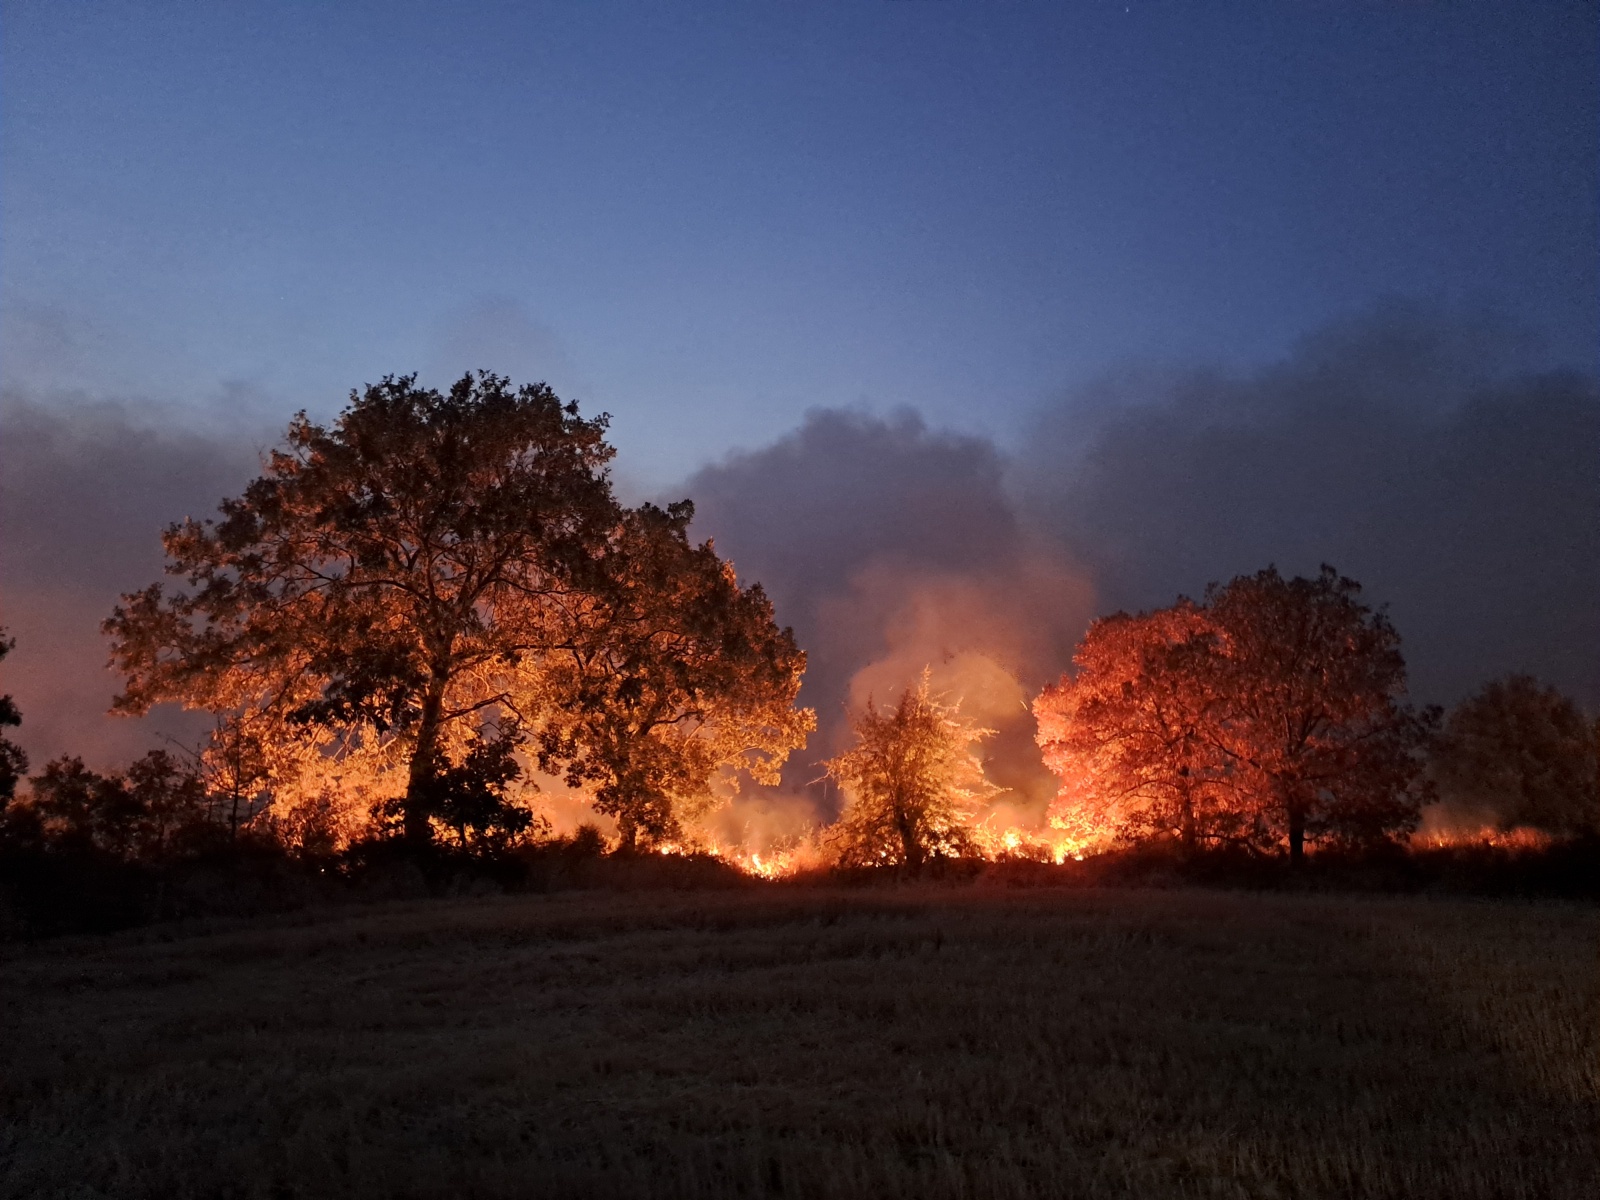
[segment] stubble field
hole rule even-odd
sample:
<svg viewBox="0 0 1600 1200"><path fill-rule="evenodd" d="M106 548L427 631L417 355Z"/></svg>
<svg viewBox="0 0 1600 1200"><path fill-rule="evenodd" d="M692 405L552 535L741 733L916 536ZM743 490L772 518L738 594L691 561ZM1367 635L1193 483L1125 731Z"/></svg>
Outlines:
<svg viewBox="0 0 1600 1200"><path fill-rule="evenodd" d="M825 889L778 886L716 892L587 892L426 902L0 948L0 1192L11 1196L222 1197L804 1196L879 1197L1592 1197L1600 1194L1600 910L1587 906L1177 890Z"/></svg>

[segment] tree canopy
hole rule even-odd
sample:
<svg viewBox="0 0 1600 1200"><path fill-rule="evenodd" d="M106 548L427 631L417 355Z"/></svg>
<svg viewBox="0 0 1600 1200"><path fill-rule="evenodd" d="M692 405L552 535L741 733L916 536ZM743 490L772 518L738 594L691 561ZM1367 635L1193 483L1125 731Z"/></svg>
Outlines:
<svg viewBox="0 0 1600 1200"><path fill-rule="evenodd" d="M549 656L544 685L561 699L539 731L540 763L548 770L564 769L570 786L594 786L597 809L616 818L624 845L657 844L682 835L681 821L710 800L717 782L737 789L741 773L761 783L776 783L782 763L816 725L812 711L794 707L806 661L790 630L776 627L771 603L759 585L741 587L731 564L721 561L710 542L695 547L687 536L694 507L685 501L663 509L648 503L623 515L594 589L569 610L560 649Z"/></svg>
<svg viewBox="0 0 1600 1200"><path fill-rule="evenodd" d="M211 754L213 769L237 768L236 793L270 782L308 798L365 790L375 808L394 811L408 839L427 841L438 827L497 836L521 822L498 808L521 768L512 751L531 735L545 766L600 783L600 803L635 829L666 830L672 820L644 817L642 808L702 785L711 771L741 756L756 774L772 770L809 726L791 707L803 662L758 589L741 590L710 548L687 545L688 509L627 511L613 498L605 417L586 419L542 384L513 388L504 377L467 375L444 394L418 386L414 377L389 377L357 394L330 427L299 414L258 478L213 521L188 520L165 531L168 572L187 584L127 594L105 625L126 684L115 709L136 714L168 701L221 714L234 754ZM599 708L632 705L628 719Z"/></svg>
<svg viewBox="0 0 1600 1200"><path fill-rule="evenodd" d="M958 708L933 697L926 671L918 685L905 690L892 710L880 710L871 698L852 722L856 744L826 764L827 774L844 788L849 799L831 838L840 863L849 866L897 865L916 871L932 858L961 856L973 850L969 827L974 807L997 790L985 778L982 761L972 748L992 733L960 717Z"/></svg>
<svg viewBox="0 0 1600 1200"><path fill-rule="evenodd" d="M1238 816L1226 793L1227 776L1209 726L1219 700L1207 667L1217 639L1203 610L1186 599L1169 608L1136 616L1120 613L1095 621L1077 648L1075 671L1046 689L1034 703L1040 746L1046 766L1062 780L1062 807L1072 807L1075 827L1093 830L1115 825L1139 836L1174 835L1187 847L1230 840L1240 835Z"/></svg>
<svg viewBox="0 0 1600 1200"><path fill-rule="evenodd" d="M1588 718L1569 697L1527 675L1516 674L1490 682L1451 711L1434 751L1434 766L1441 788L1457 799L1490 811L1500 828L1529 827L1555 835L1600 832L1600 724Z"/></svg>
<svg viewBox="0 0 1600 1200"><path fill-rule="evenodd" d="M6 806L15 794L16 785L27 769L28 761L26 754L19 746L0 732L0 813L4 812ZM0 731L21 725L21 714L11 695L0 695ZM0 660L4 659L14 647L14 641L6 636L4 630L0 628Z"/></svg>
<svg viewBox="0 0 1600 1200"><path fill-rule="evenodd" d="M1063 801L1113 812L1124 834L1173 833L1187 844L1234 842L1260 847L1286 847L1292 860L1302 857L1307 837L1331 844L1363 846L1415 829L1420 805L1432 797L1420 754L1437 714L1408 707L1399 638L1386 617L1359 602L1359 585L1325 566L1316 578L1284 578L1273 568L1208 588L1203 606L1183 599L1170 609L1095 622L1078 650L1075 671L1040 696L1035 705L1046 762L1063 778Z"/></svg>

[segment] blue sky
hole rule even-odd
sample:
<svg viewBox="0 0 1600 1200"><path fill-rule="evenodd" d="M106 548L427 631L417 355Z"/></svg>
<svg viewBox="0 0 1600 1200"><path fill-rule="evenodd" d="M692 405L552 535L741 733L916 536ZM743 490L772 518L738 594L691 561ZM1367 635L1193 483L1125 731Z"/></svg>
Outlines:
<svg viewBox="0 0 1600 1200"><path fill-rule="evenodd" d="M1251 362L1281 354L1306 331L1388 295L1501 313L1540 338L1543 360L1597 366L1597 18L1594 4L695 4L68 5L17 0L3 5L0 329L5 383L37 397L73 393L200 409L277 426L298 406L330 414L352 385L410 369L441 383L471 365L541 379L614 416L624 478L663 485L733 447L769 442L815 405L916 406L934 423L1015 439L1037 406L1125 360Z"/></svg>

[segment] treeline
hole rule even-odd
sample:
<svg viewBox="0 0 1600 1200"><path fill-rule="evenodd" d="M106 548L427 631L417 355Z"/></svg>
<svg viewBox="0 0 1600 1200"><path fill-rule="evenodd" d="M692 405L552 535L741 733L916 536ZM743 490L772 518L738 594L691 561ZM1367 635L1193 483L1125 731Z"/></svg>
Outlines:
<svg viewBox="0 0 1600 1200"><path fill-rule="evenodd" d="M525 887L609 849L594 829L564 842L535 814L532 768L577 790L616 827L618 862L640 851L688 846L692 820L743 782L771 783L816 723L796 702L806 658L758 585L743 586L711 545L690 542L691 504L622 506L612 491L605 417L587 419L549 390L479 373L440 393L395 376L356 394L330 427L298 414L260 476L210 520L176 523L162 537L173 582L126 594L104 625L124 687L113 708L134 716L166 703L211 715L212 735L192 751L162 750L103 775L70 756L48 764L20 789L28 764L14 743L0 737L0 889L33 927L120 879L132 914L174 910L184 872L292 877L298 887L388 877L400 862L438 888L468 877ZM1290 579L1269 568L1156 611L1095 621L1067 674L1034 702L1040 748L1062 785L1042 838L986 829L976 818L995 791L983 768L983 731L923 679L888 708L869 703L854 719L855 743L824 766L848 799L839 820L820 835L817 860L845 870L936 871L984 860L1122 855L1132 861L1269 861L1395 853L1442 791L1483 825L1582 844L1600 831L1600 727L1568 699L1522 676L1496 682L1449 714L1409 705L1398 633L1336 570ZM0 726L16 726L21 714L3 698Z"/></svg>
<svg viewBox="0 0 1600 1200"><path fill-rule="evenodd" d="M921 867L925 862L982 855L1018 859L1117 851L1148 861L1151 852L1224 861L1282 858L1293 868L1312 850L1348 861L1417 848L1412 840L1428 807L1445 801L1437 844L1518 840L1532 848L1600 839L1600 723L1555 689L1520 674L1491 682L1449 712L1409 705L1399 636L1384 614L1361 603L1359 585L1326 566L1316 578L1285 578L1272 568L1209 588L1204 599L1136 615L1121 613L1095 621L1079 644L1072 669L1034 700L1037 742L1061 785L1045 832L995 843L973 819L995 790L985 777L980 748L986 734L931 692L926 677L885 711L870 703L855 721L856 745L826 766L851 799L827 839L841 865Z"/></svg>
<svg viewBox="0 0 1600 1200"><path fill-rule="evenodd" d="M1119 614L1094 622L1076 652L1074 670L1035 700L1038 740L1047 763L1063 780L1056 819L1114 829L1125 843L1169 839L1187 849L1231 847L1303 857L1309 844L1349 852L1403 840L1416 830L1425 807L1445 796L1459 822L1507 831L1521 828L1558 839L1600 833L1600 724L1555 690L1522 675L1492 682L1449 713L1406 704L1406 673L1398 634L1384 614L1361 603L1359 585L1326 566L1316 578L1284 578L1273 568L1209 588L1202 604L1181 598L1174 606L1139 615Z"/></svg>

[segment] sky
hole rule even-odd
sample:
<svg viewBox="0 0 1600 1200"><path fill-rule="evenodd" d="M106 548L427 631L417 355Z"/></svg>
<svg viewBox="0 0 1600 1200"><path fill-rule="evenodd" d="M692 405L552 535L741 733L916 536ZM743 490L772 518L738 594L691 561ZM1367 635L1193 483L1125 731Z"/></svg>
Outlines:
<svg viewBox="0 0 1600 1200"><path fill-rule="evenodd" d="M1600 10L1594 3L1004 4L61 4L3 0L0 35L0 621L19 642L3 670L35 762L68 750L124 761L153 735L101 716L114 688L97 627L119 595L160 577L159 528L240 491L294 410L333 417L352 388L398 372L441 386L473 367L538 381L611 417L622 494L697 501L696 529L767 590L812 657L803 700L820 710L819 755L844 736L846 708L933 663L1018 750L1017 789L1041 788L1025 707L1097 613L1155 606L1268 564L1310 574L1327 561L1359 579L1402 631L1418 700L1451 704L1492 675L1530 670L1600 711Z"/></svg>
<svg viewBox="0 0 1600 1200"><path fill-rule="evenodd" d="M1247 363L1284 352L1309 329L1391 294L1500 314L1529 334L1547 361L1593 368L1597 360L1597 18L1594 4L689 4L62 5L11 0L3 8L0 312L3 381L37 395L68 390L255 416L269 426L300 406L330 414L359 383L414 370L440 383L472 366L541 379L614 416L623 476L661 487L733 448L754 448L793 427L809 407L915 408L937 424L1019 441L1037 405L1131 358Z"/></svg>

